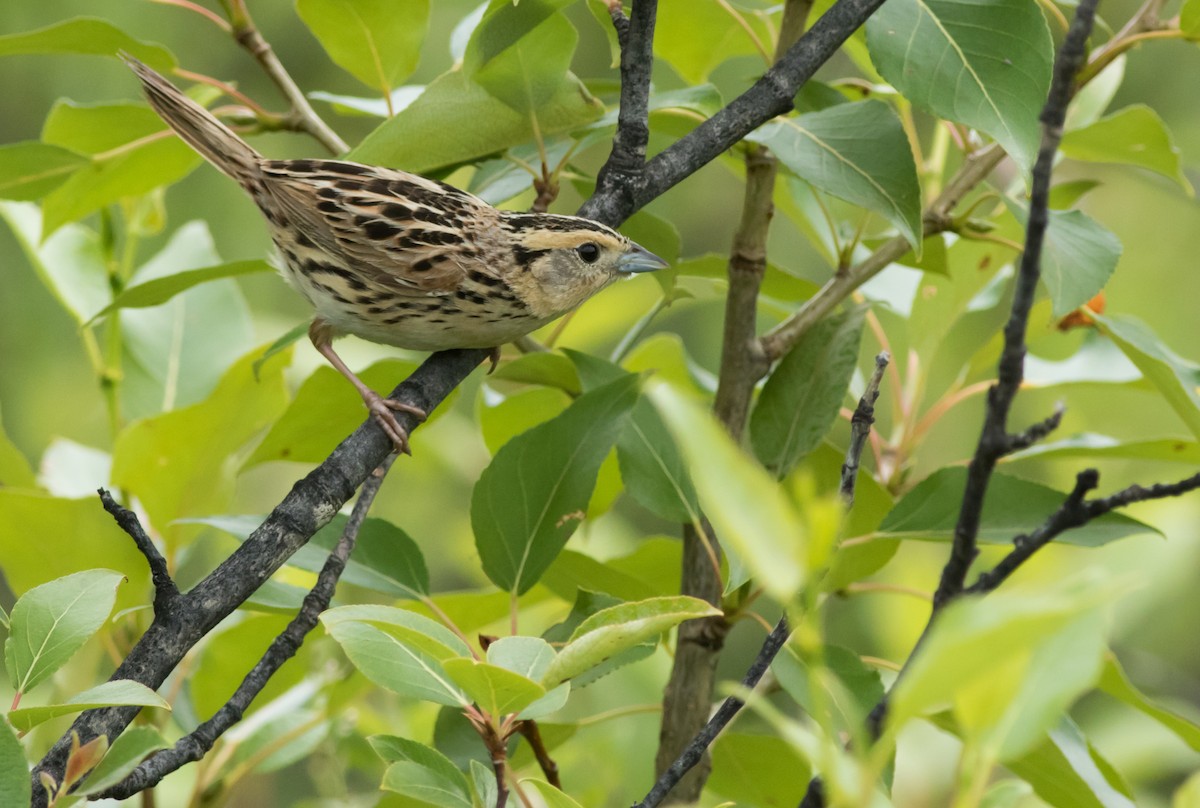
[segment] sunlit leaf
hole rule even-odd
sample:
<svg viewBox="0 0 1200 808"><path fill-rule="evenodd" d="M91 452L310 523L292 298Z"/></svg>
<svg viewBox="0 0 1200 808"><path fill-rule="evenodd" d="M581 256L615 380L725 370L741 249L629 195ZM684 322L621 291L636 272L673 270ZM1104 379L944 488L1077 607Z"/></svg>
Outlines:
<svg viewBox="0 0 1200 808"><path fill-rule="evenodd" d="M296 11L333 60L365 84L384 93L389 93L415 70L428 23L430 6L429 0L296 0Z"/></svg>
<svg viewBox="0 0 1200 808"><path fill-rule="evenodd" d="M53 718L107 706L144 706L170 710L170 706L162 697L143 684L130 680L114 680L100 684L59 703L19 709L9 712L8 717L13 726L25 733L35 726Z"/></svg>
<svg viewBox="0 0 1200 808"><path fill-rule="evenodd" d="M757 15L743 14L728 4L690 0L659 0L657 29L671 34L655 36L654 49L656 55L665 61L690 84L700 84L718 65L733 57L757 54L755 39L734 18L733 14L741 14L742 20L758 39L758 43L770 45L772 40L763 19ZM766 64L759 63L760 72Z"/></svg>
<svg viewBox="0 0 1200 808"><path fill-rule="evenodd" d="M581 396L561 415L505 443L476 483L471 504L471 521L484 571L497 586L519 594L530 588L553 560L583 517L600 467L636 398L636 377L629 376Z"/></svg>
<svg viewBox="0 0 1200 808"><path fill-rule="evenodd" d="M522 787L531 788L539 794L547 808L584 808L562 790L544 781L534 778L523 778L520 782Z"/></svg>
<svg viewBox="0 0 1200 808"><path fill-rule="evenodd" d="M546 689L528 678L505 668L468 658L449 659L442 663L444 669L453 682L465 691L478 707L488 715L496 717L519 712L546 694Z"/></svg>
<svg viewBox="0 0 1200 808"><path fill-rule="evenodd" d="M764 386L750 419L751 442L759 459L780 478L789 474L799 460L816 448L830 430L847 395L850 381L858 359L865 309L858 307L842 314L826 318L806 333L775 367Z"/></svg>
<svg viewBox="0 0 1200 808"><path fill-rule="evenodd" d="M115 57L122 51L127 52L163 73L171 70L178 64L173 54L162 46L137 40L105 20L93 18L79 17L61 22L36 30L0 36L0 56L28 54L85 54Z"/></svg>
<svg viewBox="0 0 1200 808"><path fill-rule="evenodd" d="M722 544L735 554L758 585L784 603L800 588L806 575L806 530L801 520L771 475L740 449L713 417L695 402L665 383L650 387L649 394L686 458L704 512L711 522ZM731 574L726 588L740 586L744 581Z"/></svg>
<svg viewBox="0 0 1200 808"><path fill-rule="evenodd" d="M450 706L466 707L472 699L455 684L440 662L418 648L366 623L348 620L327 625L328 631L344 650L351 663L373 683L401 695Z"/></svg>
<svg viewBox="0 0 1200 808"><path fill-rule="evenodd" d="M96 569L72 574L35 587L19 597L10 614L9 635L4 644L5 663L13 689L24 694L50 676L70 659L106 621L115 603L117 587L126 579L119 571Z"/></svg>
<svg viewBox="0 0 1200 808"><path fill-rule="evenodd" d="M1066 156L1082 161L1129 164L1148 169L1173 180L1188 194L1193 194L1192 186L1183 174L1180 152L1162 118L1148 106L1136 104L1124 108L1084 128L1071 131L1064 135L1060 148Z"/></svg>
<svg viewBox="0 0 1200 808"><path fill-rule="evenodd" d="M104 758L76 793L83 795L95 794L108 789L123 779L147 756L156 751L167 748L168 744L158 730L149 726L133 726L125 729L115 740Z"/></svg>
<svg viewBox="0 0 1200 808"><path fill-rule="evenodd" d="M491 3L469 41L463 61L463 71L466 77L487 90L489 94L523 115L540 115L540 108L567 82L568 70L578 37L575 27L559 11L572 0L527 0L516 4L502 0Z"/></svg>
<svg viewBox="0 0 1200 808"><path fill-rule="evenodd" d="M101 317L117 309L132 308L144 308L163 304L179 294L195 286L209 281L274 270L266 261L260 259L242 260L202 268L186 270L170 275L154 278L126 288L115 300L94 316Z"/></svg>
<svg viewBox="0 0 1200 808"><path fill-rule="evenodd" d="M732 732L723 732L712 746L712 773L706 786L717 794L740 805L752 805L764 808L781 808L799 805L807 789L811 773L810 766L785 739L769 735Z"/></svg>
<svg viewBox="0 0 1200 808"><path fill-rule="evenodd" d="M821 190L880 214L897 227L910 243L918 248L922 236L920 187L910 145L898 117L891 107L880 101L870 100L859 103L845 104L794 117L778 119L759 128L749 139L766 144L787 168Z"/></svg>
<svg viewBox="0 0 1200 808"><path fill-rule="evenodd" d="M1176 713L1159 706L1133 685L1116 657L1110 653L1107 657L1098 684L1098 689L1107 694L1142 712L1170 731L1195 751L1200 751L1200 725Z"/></svg>
<svg viewBox="0 0 1200 808"><path fill-rule="evenodd" d="M978 129L994 137L1026 170L1033 164L1038 142L1038 116L1048 92L1054 47L1041 8L1023 0L988 0L966 4L950 0L890 0L868 20L866 28L871 57L878 71L912 103L935 114Z"/></svg>
<svg viewBox="0 0 1200 808"><path fill-rule="evenodd" d="M1176 354L1159 340L1145 324L1131 317L1103 317L1096 314L1095 318L1104 334L1108 335L1159 392L1196 437L1200 440L1200 366Z"/></svg>
<svg viewBox="0 0 1200 808"><path fill-rule="evenodd" d="M450 776L439 769L434 769L413 761L400 761L390 765L384 775L383 781L380 787L385 790L395 792L417 800L422 804L441 806L445 808L475 808L464 775L456 770L457 777Z"/></svg>
<svg viewBox="0 0 1200 808"><path fill-rule="evenodd" d="M1106 773L1112 771L1112 767L1086 739L1077 725L1067 717L1063 717L1044 742L1022 759L1007 762L1005 766L1032 786L1039 797L1054 808L1134 808L1135 804L1126 790L1110 780Z"/></svg>

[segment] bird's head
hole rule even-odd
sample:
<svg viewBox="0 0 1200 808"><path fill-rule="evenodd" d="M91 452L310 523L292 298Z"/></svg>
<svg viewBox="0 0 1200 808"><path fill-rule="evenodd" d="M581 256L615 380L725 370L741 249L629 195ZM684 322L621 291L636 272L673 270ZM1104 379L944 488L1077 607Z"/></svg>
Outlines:
<svg viewBox="0 0 1200 808"><path fill-rule="evenodd" d="M510 231L515 273L509 284L520 287L523 297L540 316L558 315L573 309L593 294L619 278L667 267L667 262L609 227L581 217L547 214L511 214L504 217Z"/></svg>

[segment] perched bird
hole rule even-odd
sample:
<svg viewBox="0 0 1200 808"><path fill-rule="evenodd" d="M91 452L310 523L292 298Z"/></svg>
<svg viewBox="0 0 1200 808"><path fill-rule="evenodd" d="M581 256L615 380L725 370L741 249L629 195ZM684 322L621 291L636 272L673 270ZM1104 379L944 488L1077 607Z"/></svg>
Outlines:
<svg viewBox="0 0 1200 808"><path fill-rule="evenodd" d="M407 434L392 411L405 411L423 419L426 413L409 405L379 396L350 371L331 346L333 338L345 334L401 348L434 351L456 348L492 348L494 364L500 345L520 337L565 314L621 276L666 267L663 260L607 226L577 216L506 212L449 185L401 171L334 160L267 160L210 113L151 68L127 54L121 55L141 81L149 103L180 137L207 160L242 186L262 211L280 256L283 276L316 310L308 333L315 348L356 387L371 414L401 452L408 452Z"/></svg>

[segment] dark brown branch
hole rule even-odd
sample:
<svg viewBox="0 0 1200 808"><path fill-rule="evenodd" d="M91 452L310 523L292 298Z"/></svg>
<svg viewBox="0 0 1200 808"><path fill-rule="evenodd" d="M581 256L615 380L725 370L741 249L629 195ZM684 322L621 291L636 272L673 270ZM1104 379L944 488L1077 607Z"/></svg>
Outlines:
<svg viewBox="0 0 1200 808"><path fill-rule="evenodd" d="M851 419L851 435L845 461L842 466L841 473L840 494L847 509L853 506L858 471L862 453L874 422L874 405L878 397L882 378L890 360L889 354L885 351L875 356L875 370L870 378Z"/></svg>
<svg viewBox="0 0 1200 808"><path fill-rule="evenodd" d="M1014 549L990 570L980 575L977 581L965 590L965 594L983 594L994 590L1028 559L1059 535L1069 530L1083 525L1113 510L1135 502L1177 496L1200 488L1200 473L1174 483L1159 483L1145 487L1134 485L1107 497L1089 501L1085 500L1086 494L1098 486L1099 476L1097 470L1089 469L1078 474L1075 487L1061 507L1033 532L1014 538Z"/></svg>
<svg viewBox="0 0 1200 808"><path fill-rule="evenodd" d="M536 721L531 719L519 722L518 730L528 743L548 783L561 791L562 786L558 767L546 748Z"/></svg>
<svg viewBox="0 0 1200 808"><path fill-rule="evenodd" d="M683 776L702 759L706 751L720 732L745 705L745 701L737 696L729 696L675 761L660 776L648 794L634 808L651 808L660 805ZM757 685L790 634L788 622L784 615L768 636L754 661L741 681L744 691L750 691Z"/></svg>
<svg viewBox="0 0 1200 808"><path fill-rule="evenodd" d="M245 711L283 664L297 652L307 635L316 625L320 615L329 605L365 518L396 455L391 453L363 484L356 503L339 539L319 574L316 583L306 596L297 614L246 676L230 698L212 717L175 743L171 749L160 752L145 760L121 782L92 798L124 799L156 785L165 777L188 763L202 759L225 732L242 719Z"/></svg>
<svg viewBox="0 0 1200 808"><path fill-rule="evenodd" d="M935 613L961 593L969 570L978 552L976 542L985 497L991 475L999 459L1011 450L1013 438L1007 431L1010 410L1023 378L1026 329L1041 272L1040 262L1048 221L1048 198L1054 158L1061 138L1067 106L1074 92L1076 75L1086 59L1086 43L1092 27L1097 0L1083 0L1079 5L1057 58L1048 98L1041 114L1042 138L1032 177L1032 190L1025 244L1016 281L1010 317L1004 329L1004 347L1000 358L997 383L989 390L986 416L977 448L968 469L968 477L950 555L933 598L933 609Z"/></svg>
<svg viewBox="0 0 1200 808"><path fill-rule="evenodd" d="M621 49L621 92L617 125L609 158L599 172L597 178L597 195L603 197L616 195L643 171L649 134L648 122L650 83L653 64L653 41L657 10L657 0L634 0L630 18L625 18L619 1L609 6Z"/></svg>
<svg viewBox="0 0 1200 808"><path fill-rule="evenodd" d="M155 593L153 606L155 615L163 614L170 609L180 593L169 572L166 561L143 528L134 512L119 505L105 488L99 488L98 492L104 508L133 540L139 551L145 558L150 569Z"/></svg>
<svg viewBox="0 0 1200 808"><path fill-rule="evenodd" d="M1065 410L1061 403L1055 407L1054 412L1045 419L1030 426L1020 433L1009 435L1004 454L1010 454L1029 447L1041 441L1059 427Z"/></svg>
<svg viewBox="0 0 1200 808"><path fill-rule="evenodd" d="M263 584L292 554L333 517L364 480L392 452L391 442L369 418L322 463L299 482L253 534L206 578L174 600L164 616L159 614L109 679L131 679L156 690L192 647ZM393 397L430 412L489 354L483 350L459 350L436 353L391 393ZM84 743L102 734L114 740L139 712L137 707L114 707L87 711L81 715L48 752L33 772L34 806L46 806L46 797L38 776L44 770L60 782L74 731ZM420 426L413 418L401 412L402 423L410 432Z"/></svg>
<svg viewBox="0 0 1200 808"><path fill-rule="evenodd" d="M882 4L883 0L838 0L803 37L788 49L784 56L745 92L711 118L648 162L639 176L619 188L603 188L579 210L581 215L612 225L619 223L737 143L756 128L776 116L791 110L796 92Z"/></svg>

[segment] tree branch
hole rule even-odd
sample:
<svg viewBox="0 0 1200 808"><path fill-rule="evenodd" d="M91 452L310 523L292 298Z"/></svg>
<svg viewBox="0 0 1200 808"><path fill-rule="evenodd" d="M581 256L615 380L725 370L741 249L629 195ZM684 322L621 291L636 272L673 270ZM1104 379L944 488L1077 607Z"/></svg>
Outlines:
<svg viewBox="0 0 1200 808"><path fill-rule="evenodd" d="M792 109L794 94L882 4L883 0L838 0L803 37L788 49L782 58L745 92L712 117L648 162L640 176L618 192L599 193L583 205L578 214L611 225L619 223L734 145L756 128L776 116Z"/></svg>
<svg viewBox="0 0 1200 808"><path fill-rule="evenodd" d="M720 732L744 706L745 701L737 696L729 696L675 761L662 773L648 794L634 808L651 808L660 805L683 776L697 764ZM752 690L756 686L787 639L791 632L785 615L768 636L754 661L740 683L745 691Z"/></svg>
<svg viewBox="0 0 1200 808"><path fill-rule="evenodd" d="M254 23L243 0L230 0L228 5L233 38L245 49L252 54L289 102L291 109L288 118L297 130L310 134L335 156L349 151L349 145L320 118Z"/></svg>
<svg viewBox="0 0 1200 808"><path fill-rule="evenodd" d="M169 610L180 595L179 590L170 575L166 561L142 527L138 518L134 512L119 505L105 488L99 488L98 493L104 508L133 540L138 549L146 559L150 570L155 591L153 608L156 616Z"/></svg>
<svg viewBox="0 0 1200 808"><path fill-rule="evenodd" d="M621 195L630 184L629 179L639 176L645 164L645 156L649 135L648 117L650 85L653 62L653 40L657 10L657 0L634 0L630 19L625 19L619 1L609 7L621 47L621 91L617 125L609 158L599 172L597 178L597 192L604 197Z"/></svg>
<svg viewBox="0 0 1200 808"><path fill-rule="evenodd" d="M328 607L367 514L396 455L390 453L362 486L356 503L339 539L319 574L316 583L306 596L297 614L282 633L278 636L225 704L209 719L175 743L173 748L157 753L143 762L122 781L94 798L124 799L158 784L164 777L189 763L202 759L225 732L242 719L245 711L282 665L296 653L307 635L317 624L320 614Z"/></svg>
<svg viewBox="0 0 1200 808"><path fill-rule="evenodd" d="M368 419L321 464L300 481L253 534L198 585L174 600L165 614L157 616L109 680L130 679L156 690L192 647L263 584L279 567L321 527L330 521L355 490L392 450L391 442L373 420ZM430 412L489 354L482 350L456 350L434 354L392 393L392 397ZM46 771L60 782L74 731L84 743L102 734L114 739L133 719L139 707L116 707L87 711L80 716L33 769L34 806L46 806L46 795L39 783L39 772ZM420 426L410 415L396 414L410 432Z"/></svg>
<svg viewBox="0 0 1200 808"><path fill-rule="evenodd" d="M841 471L840 494L847 510L853 505L858 471L862 453L874 422L874 405L878 397L882 378L890 360L889 354L885 351L875 356L875 370L870 378L851 419L851 435L846 455Z"/></svg>
<svg viewBox="0 0 1200 808"><path fill-rule="evenodd" d="M1039 278L1042 249L1048 224L1048 198L1054 159L1061 137L1067 106L1074 92L1076 75L1087 58L1086 42L1092 28L1097 0L1081 0L1057 58L1048 98L1041 114L1042 138L1032 177L1032 189L1025 244L1016 281L1010 317L1004 329L1004 345L999 363L998 380L989 391L985 420L975 454L968 468L968 477L950 555L933 598L933 609L935 613L961 593L967 573L977 554L976 542L986 491L996 462L1014 446L1014 438L1007 433L1008 416L1022 380L1025 354L1025 336Z"/></svg>

